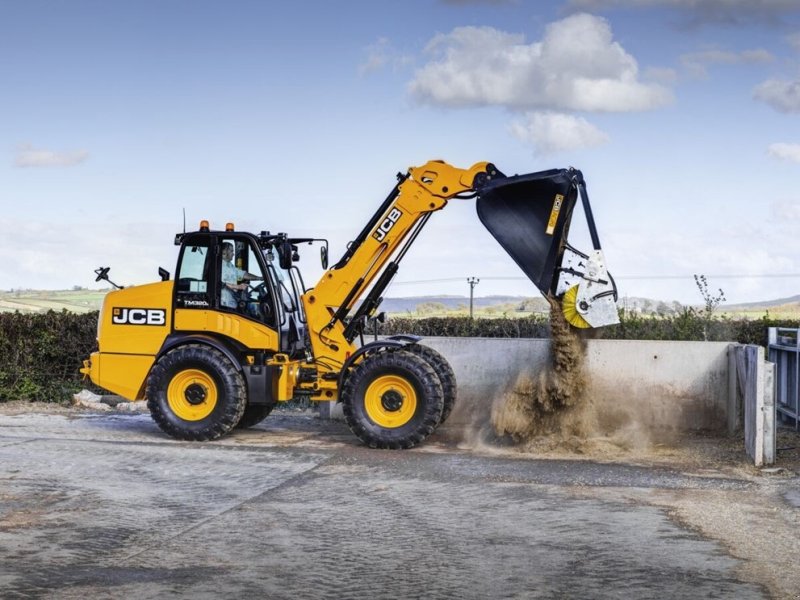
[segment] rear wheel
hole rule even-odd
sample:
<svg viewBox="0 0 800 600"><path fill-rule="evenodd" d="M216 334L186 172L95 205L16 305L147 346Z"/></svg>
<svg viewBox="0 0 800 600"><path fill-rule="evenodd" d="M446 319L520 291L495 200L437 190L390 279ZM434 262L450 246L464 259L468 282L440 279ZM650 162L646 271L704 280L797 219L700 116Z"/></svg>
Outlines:
<svg viewBox="0 0 800 600"><path fill-rule="evenodd" d="M457 390L455 373L445 357L437 351L429 347L416 343L404 347L404 350L411 352L425 359L431 366L439 378L442 387L443 395L443 408L441 418L439 424L444 423L452 411L456 401L457 395Z"/></svg>
<svg viewBox="0 0 800 600"><path fill-rule="evenodd" d="M167 352L153 367L147 380L146 395L152 418L164 432L177 439L200 441L216 439L228 433L241 420L247 401L244 381L240 372L222 352L211 347L198 344L189 344Z"/></svg>
<svg viewBox="0 0 800 600"><path fill-rule="evenodd" d="M346 422L355 435L365 444L374 448L410 448L420 443L433 432L441 418L443 401L442 385L432 367L421 356L402 350L379 352L368 356L357 365L344 384L341 395Z"/></svg>

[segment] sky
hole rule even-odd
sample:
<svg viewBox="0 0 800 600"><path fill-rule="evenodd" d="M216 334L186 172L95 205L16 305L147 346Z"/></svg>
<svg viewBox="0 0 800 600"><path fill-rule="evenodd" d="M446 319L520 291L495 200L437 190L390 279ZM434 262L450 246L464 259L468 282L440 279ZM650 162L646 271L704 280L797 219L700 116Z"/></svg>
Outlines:
<svg viewBox="0 0 800 600"><path fill-rule="evenodd" d="M332 260L338 259L396 183L395 174L437 158L462 168L488 160L508 175L574 166L584 173L602 247L621 295L702 304L693 275L706 275L711 292L722 289L728 304L786 297L800 293L800 0L405 0L401 2L350 1L0 0L0 290L96 288L94 268L111 266L110 279L125 285L155 282L159 265L174 273L177 252L173 235L206 219L217 229L232 221L238 229L328 238ZM537 296L538 291L481 225L471 200L453 200L432 218L405 259L386 296L469 295L468 277L480 278L474 294ZM315 249L303 249L301 262L306 285L312 287L322 273ZM576 209L569 242L590 250L583 213Z"/></svg>

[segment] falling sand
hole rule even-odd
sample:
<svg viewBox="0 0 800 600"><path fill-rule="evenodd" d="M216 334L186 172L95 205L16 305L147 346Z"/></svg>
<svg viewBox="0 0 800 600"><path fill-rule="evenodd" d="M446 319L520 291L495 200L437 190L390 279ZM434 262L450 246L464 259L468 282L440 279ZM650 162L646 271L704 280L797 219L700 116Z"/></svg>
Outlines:
<svg viewBox="0 0 800 600"><path fill-rule="evenodd" d="M537 373L522 373L509 391L495 399L491 412L491 423L496 442L512 443L526 450L541 451L560 449L578 453L641 449L650 444L649 432L635 420L626 419L619 423L610 423L605 410L593 404L587 393L586 356L586 331L571 327L567 322L558 303L551 300L550 316L551 336L549 368Z"/></svg>

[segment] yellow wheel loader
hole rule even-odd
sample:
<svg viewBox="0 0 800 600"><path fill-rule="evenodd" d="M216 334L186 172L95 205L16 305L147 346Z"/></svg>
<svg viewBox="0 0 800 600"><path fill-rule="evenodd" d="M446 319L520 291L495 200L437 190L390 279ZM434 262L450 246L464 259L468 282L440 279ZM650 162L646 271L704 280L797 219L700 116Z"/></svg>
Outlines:
<svg viewBox="0 0 800 600"><path fill-rule="evenodd" d="M410 448L422 442L448 417L456 401L456 376L444 357L414 336L394 336L364 344L363 331L369 319L375 318L383 293L398 270L398 265L432 214L446 207L449 201L475 198L479 219L544 295L561 303L566 319L575 327L599 327L617 322L615 283L607 272L581 171L568 168L507 177L486 161L461 170L439 160L408 170L336 264L327 268L327 241L279 234L240 232L229 223L224 230L212 230L204 220L197 231L176 235L175 243L181 246L174 279L160 268L161 282L110 291L105 298L98 322L98 347L81 369L97 385L131 400L146 398L154 421L169 435L184 440L213 440L238 427L250 427L265 418L277 403L304 396L313 401L341 402L349 428L366 446L382 448ZM299 245L320 242L324 274L314 287L306 289L297 265ZM571 247L566 239L577 197L581 198L594 249L587 255ZM100 268L97 279L108 279L108 268Z"/></svg>

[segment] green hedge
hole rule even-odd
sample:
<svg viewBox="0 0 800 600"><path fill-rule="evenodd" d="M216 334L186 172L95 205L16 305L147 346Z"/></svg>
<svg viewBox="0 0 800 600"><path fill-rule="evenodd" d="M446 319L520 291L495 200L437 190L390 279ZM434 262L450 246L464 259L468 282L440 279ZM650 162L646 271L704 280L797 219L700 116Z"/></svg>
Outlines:
<svg viewBox="0 0 800 600"><path fill-rule="evenodd" d="M0 313L0 401L16 400L67 401L72 394L85 387L100 392L87 381L83 381L79 370L83 361L96 347L97 312L82 314L49 311L41 314ZM800 327L800 321L771 319L768 315L759 320L742 320L722 317L707 319L702 312L688 308L676 315L661 317L621 313L621 324L592 331L591 337L612 339L694 340L727 341L766 345L767 327ZM418 319L394 317L379 325L379 333L385 335L407 333L428 336L518 338L540 338L549 336L549 320L543 315L520 318L480 318L472 320L467 317L437 317Z"/></svg>
<svg viewBox="0 0 800 600"><path fill-rule="evenodd" d="M97 312L82 314L70 313L65 310L61 312L50 311L36 314L12 313L0 313L0 369L0 401L17 400L48 401L59 402L68 400L70 395L87 386L79 372L82 362L96 348Z"/></svg>
<svg viewBox="0 0 800 600"><path fill-rule="evenodd" d="M703 312L686 307L681 313L668 316L643 316L636 313L620 312L620 324L591 331L589 337L605 339L704 341L727 341L751 344L767 345L767 327L800 327L800 320L772 319L767 315L758 320L732 319L724 316L707 318ZM416 319L405 317L394 317L379 325L379 333L383 335L410 333L423 336L480 337L549 337L549 319L540 315L518 318L477 318L472 320L467 317L441 317Z"/></svg>

